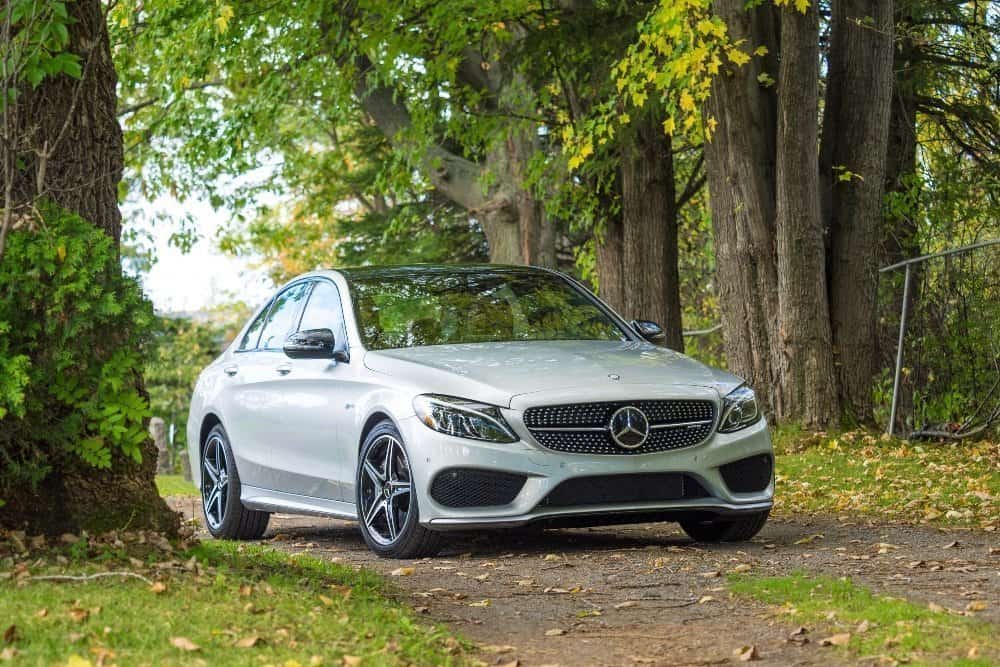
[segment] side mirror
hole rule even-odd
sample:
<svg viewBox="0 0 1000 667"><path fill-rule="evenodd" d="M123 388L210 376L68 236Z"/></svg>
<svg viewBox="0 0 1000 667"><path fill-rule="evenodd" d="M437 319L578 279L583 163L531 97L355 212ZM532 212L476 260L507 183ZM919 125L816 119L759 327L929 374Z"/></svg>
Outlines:
<svg viewBox="0 0 1000 667"><path fill-rule="evenodd" d="M637 333L646 340L652 343L662 343L666 337L664 330L660 325L654 322L645 320L633 320L631 324Z"/></svg>
<svg viewBox="0 0 1000 667"><path fill-rule="evenodd" d="M335 337L331 329L312 329L297 332L292 334L286 339L283 350L288 357L295 359L335 359Z"/></svg>

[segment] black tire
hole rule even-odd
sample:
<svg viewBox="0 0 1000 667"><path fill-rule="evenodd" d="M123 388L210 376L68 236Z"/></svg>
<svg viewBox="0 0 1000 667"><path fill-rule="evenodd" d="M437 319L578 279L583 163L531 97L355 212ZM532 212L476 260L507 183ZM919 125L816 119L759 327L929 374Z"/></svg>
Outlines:
<svg viewBox="0 0 1000 667"><path fill-rule="evenodd" d="M444 538L440 533L426 529L419 522L419 511L417 495L410 479L408 457L402 437L393 422L387 419L382 421L369 432L361 448L356 476L356 505L358 512L358 522L361 533L368 547L377 555L384 558L407 559L436 555L444 544ZM365 522L364 509L377 500L369 478L365 478L364 463L377 447L384 447L388 437L396 442L402 450L402 462L406 464L407 479L410 483L409 497L404 520L394 539L387 541L385 535L373 536L373 531L378 532L377 528L370 528Z"/></svg>
<svg viewBox="0 0 1000 667"><path fill-rule="evenodd" d="M231 446L224 428L219 424L210 431L202 444L201 463L201 487L202 507L206 526L213 537L220 539L243 540L256 540L262 537L268 525L270 513L248 509L241 502L241 485ZM206 466L211 465L210 460L216 447L221 447L225 457L226 472L225 477L227 482L222 493L221 521L211 516L208 507L208 500L216 486L211 478ZM213 504L212 516L219 513Z"/></svg>
<svg viewBox="0 0 1000 667"><path fill-rule="evenodd" d="M769 509L762 512L747 515L734 519L718 519L702 521L690 520L680 522L682 529L694 540L698 542L714 543L721 542L740 542L749 540L759 533L765 524L769 516Z"/></svg>

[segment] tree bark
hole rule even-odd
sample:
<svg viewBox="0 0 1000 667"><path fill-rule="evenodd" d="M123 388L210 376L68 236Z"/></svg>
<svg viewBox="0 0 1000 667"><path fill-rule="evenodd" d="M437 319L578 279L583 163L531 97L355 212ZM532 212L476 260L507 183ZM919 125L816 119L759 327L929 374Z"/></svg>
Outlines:
<svg viewBox="0 0 1000 667"><path fill-rule="evenodd" d="M817 144L818 136L819 30L817 10L813 2L804 14L790 8L781 11L781 59L779 75L776 180L776 228L778 303L778 344L772 346L780 387L774 409L779 418L792 418L811 428L826 428L835 422L838 413L825 275L825 257L820 210Z"/></svg>
<svg viewBox="0 0 1000 667"><path fill-rule="evenodd" d="M724 72L714 78L705 113L718 122L712 141L706 143L705 151L716 258L716 268L726 353L730 369L753 385L766 408L774 405L778 376L773 368L771 351L778 308L774 228L774 198L776 102L773 90L759 84L757 78L762 72L777 73L777 39L774 7L766 4L745 10L743 0L715 0L712 10L727 23L731 39L768 47L768 56L755 59L743 67Z"/></svg>
<svg viewBox="0 0 1000 667"><path fill-rule="evenodd" d="M638 122L633 137L624 141L621 159L622 253L623 270L630 279L623 293L625 317L653 320L663 327L666 334L665 346L683 352L678 262L678 229L671 139L652 117Z"/></svg>
<svg viewBox="0 0 1000 667"><path fill-rule="evenodd" d="M116 78L100 1L79 0L66 4L71 17L69 50L80 56L83 74L80 82L65 76L48 77L36 88L21 86L16 102L17 143L21 164L12 175L15 206L26 206L44 196L95 224L118 242L120 238L121 217L117 201L117 186L122 174L123 156L122 136L116 117ZM2 515L3 526L24 528L31 532L99 531L125 527L159 529L171 532L177 529L177 519L159 496L153 480L157 454L151 439L142 448L143 461L140 465L116 455L110 469L98 470L85 465L73 455L54 461L54 468L36 489L23 488L8 496Z"/></svg>
<svg viewBox="0 0 1000 667"><path fill-rule="evenodd" d="M829 240L830 310L841 406L851 420L871 422L872 384L876 363L877 271L893 76L893 45L894 17L892 0L835 0L832 4L831 37L821 155L821 169L827 193L824 197L826 226Z"/></svg>
<svg viewBox="0 0 1000 667"><path fill-rule="evenodd" d="M621 217L617 215L604 220L604 227L599 233L595 234L595 257L599 296L623 317L627 317L625 298L623 244L623 226Z"/></svg>

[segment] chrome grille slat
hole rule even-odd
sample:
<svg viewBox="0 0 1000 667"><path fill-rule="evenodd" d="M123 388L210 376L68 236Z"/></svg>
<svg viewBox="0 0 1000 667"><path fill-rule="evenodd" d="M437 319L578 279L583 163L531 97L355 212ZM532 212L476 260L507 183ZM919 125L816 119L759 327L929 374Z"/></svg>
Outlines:
<svg viewBox="0 0 1000 667"><path fill-rule="evenodd" d="M530 432L541 445L551 450L568 453L611 455L632 455L672 450L697 445L709 437L715 422L715 406L712 401L695 399L670 399L603 402L530 407L524 411L523 420ZM618 446L611 437L608 427L611 416L623 406L635 406L646 414L650 424L649 436L640 448L629 450Z"/></svg>

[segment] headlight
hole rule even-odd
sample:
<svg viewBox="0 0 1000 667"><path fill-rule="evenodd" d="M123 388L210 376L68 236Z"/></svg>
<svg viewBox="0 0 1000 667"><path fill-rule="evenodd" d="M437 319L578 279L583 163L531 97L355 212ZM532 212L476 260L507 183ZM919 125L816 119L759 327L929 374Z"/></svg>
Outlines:
<svg viewBox="0 0 1000 667"><path fill-rule="evenodd" d="M422 422L430 428L453 436L499 443L512 443L518 440L504 419L499 408L495 406L459 398L430 394L416 396L413 401L414 410Z"/></svg>
<svg viewBox="0 0 1000 667"><path fill-rule="evenodd" d="M723 408L722 417L719 424L718 431L724 433L728 433L740 430L753 424L761 419L761 413L753 391L748 387L744 385L729 393L723 400Z"/></svg>

